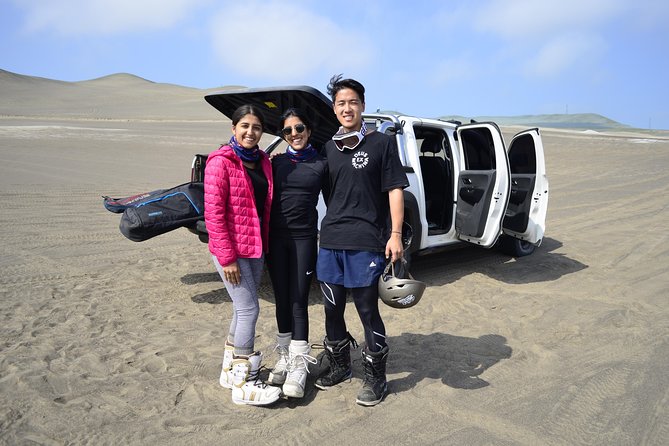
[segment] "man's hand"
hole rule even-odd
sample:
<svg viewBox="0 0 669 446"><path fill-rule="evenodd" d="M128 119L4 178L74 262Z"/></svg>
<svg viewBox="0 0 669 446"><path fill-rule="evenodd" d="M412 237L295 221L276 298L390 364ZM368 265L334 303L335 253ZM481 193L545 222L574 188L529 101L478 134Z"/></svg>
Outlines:
<svg viewBox="0 0 669 446"><path fill-rule="evenodd" d="M401 232L397 231L393 231L386 245L385 254L386 258L390 258L392 262L394 262L402 258L404 250L402 242Z"/></svg>

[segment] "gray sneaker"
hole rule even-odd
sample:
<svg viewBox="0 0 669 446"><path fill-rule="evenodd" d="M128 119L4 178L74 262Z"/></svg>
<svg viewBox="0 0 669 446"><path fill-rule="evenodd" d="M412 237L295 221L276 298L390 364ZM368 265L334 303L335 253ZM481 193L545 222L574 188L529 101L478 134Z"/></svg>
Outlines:
<svg viewBox="0 0 669 446"><path fill-rule="evenodd" d="M270 372L267 381L268 384L278 386L283 385L286 379L287 371L287 366L289 358L289 347L291 340L291 336L289 332L287 335L279 334L277 337L277 344L274 350L278 354L279 358L273 368Z"/></svg>

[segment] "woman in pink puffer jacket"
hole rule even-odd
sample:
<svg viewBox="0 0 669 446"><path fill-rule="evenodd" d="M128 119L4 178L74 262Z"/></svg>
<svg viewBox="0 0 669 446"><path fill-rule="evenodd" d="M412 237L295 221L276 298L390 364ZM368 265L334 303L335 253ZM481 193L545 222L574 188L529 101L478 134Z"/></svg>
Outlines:
<svg viewBox="0 0 669 446"><path fill-rule="evenodd" d="M205 169L205 221L209 236L209 248L215 265L233 302L233 315L225 345L221 372L219 382L223 387L232 389L232 401L237 404L264 405L273 403L281 396L280 388L267 386L257 378L263 354L254 349L255 329L260 310L257 292L261 278L268 244L269 222L273 190L272 173L269 158L258 146L263 130L264 122L262 114L255 106L245 105L238 108L232 116L232 136L229 143L209 155Z"/></svg>

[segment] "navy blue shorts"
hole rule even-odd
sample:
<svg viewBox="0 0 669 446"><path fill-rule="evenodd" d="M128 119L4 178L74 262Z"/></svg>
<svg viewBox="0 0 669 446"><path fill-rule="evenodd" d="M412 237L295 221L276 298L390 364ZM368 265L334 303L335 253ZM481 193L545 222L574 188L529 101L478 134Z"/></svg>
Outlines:
<svg viewBox="0 0 669 446"><path fill-rule="evenodd" d="M352 250L333 250L320 247L318 255L316 273L319 281L333 284L342 285L346 288L358 288L370 286L376 284L385 267L385 254L381 252L360 251Z"/></svg>

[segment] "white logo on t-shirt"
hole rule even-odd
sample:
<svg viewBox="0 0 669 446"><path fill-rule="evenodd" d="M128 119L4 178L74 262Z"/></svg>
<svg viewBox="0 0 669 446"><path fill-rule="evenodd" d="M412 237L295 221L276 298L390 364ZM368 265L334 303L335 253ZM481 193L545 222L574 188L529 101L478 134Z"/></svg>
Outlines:
<svg viewBox="0 0 669 446"><path fill-rule="evenodd" d="M369 156L366 152L362 151L359 151L352 155L352 164L355 169L361 169L367 166L367 165L369 161Z"/></svg>

